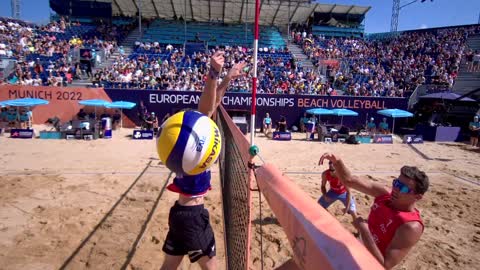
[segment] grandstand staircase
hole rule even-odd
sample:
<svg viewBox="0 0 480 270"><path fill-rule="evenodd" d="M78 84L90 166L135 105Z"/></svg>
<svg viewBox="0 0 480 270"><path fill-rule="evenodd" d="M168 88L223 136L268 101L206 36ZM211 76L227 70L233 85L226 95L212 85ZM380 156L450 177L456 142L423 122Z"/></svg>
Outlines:
<svg viewBox="0 0 480 270"><path fill-rule="evenodd" d="M310 59L305 55L301 47L295 44L291 43L288 45L287 46L288 50L290 51L297 63L299 63L302 68L309 70L307 69L313 70L314 68L314 66Z"/></svg>
<svg viewBox="0 0 480 270"><path fill-rule="evenodd" d="M456 93L461 95L466 94L480 87L480 72L475 73L467 71L467 66L465 62L460 65L459 73L454 85L453 90ZM476 50L480 51L480 35L476 35L468 38L467 43L469 49ZM475 94L478 98L480 95L479 91Z"/></svg>
<svg viewBox="0 0 480 270"><path fill-rule="evenodd" d="M130 55L132 53L135 42L141 40L141 36L137 26L131 33L130 31L129 35L118 45L123 47L124 52L126 56ZM99 69L111 67L113 63L120 57L120 53L117 49L111 56L99 65L93 69L93 75ZM73 81L69 86L76 87L84 87L90 85L92 85L91 81L87 78L81 78L83 79Z"/></svg>

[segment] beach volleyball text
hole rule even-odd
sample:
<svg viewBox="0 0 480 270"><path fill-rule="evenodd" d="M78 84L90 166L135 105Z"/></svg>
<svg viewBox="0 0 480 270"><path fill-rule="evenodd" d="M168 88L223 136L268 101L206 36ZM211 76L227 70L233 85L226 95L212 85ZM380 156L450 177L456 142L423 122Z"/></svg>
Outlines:
<svg viewBox="0 0 480 270"><path fill-rule="evenodd" d="M375 109L379 110L388 108L385 105L385 100L356 99L345 99L341 97L336 97L335 99L333 98L325 99L327 98L298 98L297 103L300 108L304 107L307 108L313 108L317 107L326 108L335 108L358 109Z"/></svg>

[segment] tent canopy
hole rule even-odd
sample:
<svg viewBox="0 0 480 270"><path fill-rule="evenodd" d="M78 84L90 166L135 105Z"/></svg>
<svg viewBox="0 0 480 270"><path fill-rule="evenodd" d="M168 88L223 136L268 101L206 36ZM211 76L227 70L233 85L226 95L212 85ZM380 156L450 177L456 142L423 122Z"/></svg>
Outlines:
<svg viewBox="0 0 480 270"><path fill-rule="evenodd" d="M358 116L358 113L352 110L340 108L340 109L332 109L333 115L340 116Z"/></svg>
<svg viewBox="0 0 480 270"><path fill-rule="evenodd" d="M321 108L311 108L313 109L309 109L306 111L308 114L319 115L332 115L333 113L332 111L327 109Z"/></svg>
<svg viewBox="0 0 480 270"><path fill-rule="evenodd" d="M49 104L49 101L43 99L31 98L23 98L21 99L7 100L2 102L1 105L4 106L24 107L31 107L39 105L45 105Z"/></svg>
<svg viewBox="0 0 480 270"><path fill-rule="evenodd" d="M413 114L407 111L398 109L384 109L386 110L381 110L377 111L378 114L383 115L388 117L397 118L404 118L413 117Z"/></svg>
<svg viewBox="0 0 480 270"><path fill-rule="evenodd" d="M104 107L110 104L112 104L111 103L105 100L99 99L91 99L89 100L85 100L79 101L79 104L82 105L89 106L100 107Z"/></svg>
<svg viewBox="0 0 480 270"><path fill-rule="evenodd" d="M108 108L126 109L131 109L136 106L136 103L123 101L115 101L117 102L113 102L105 106Z"/></svg>
<svg viewBox="0 0 480 270"><path fill-rule="evenodd" d="M220 21L226 23L254 23L255 0L112 0L112 12L114 16L137 16L140 9L143 18L155 18L170 19L183 17L188 21L208 22L211 21ZM337 14L343 14L354 17L363 16L371 9L367 7L349 5L323 4L312 1L298 0L260 0L260 25L287 25L290 19L290 23L304 23L315 12Z"/></svg>

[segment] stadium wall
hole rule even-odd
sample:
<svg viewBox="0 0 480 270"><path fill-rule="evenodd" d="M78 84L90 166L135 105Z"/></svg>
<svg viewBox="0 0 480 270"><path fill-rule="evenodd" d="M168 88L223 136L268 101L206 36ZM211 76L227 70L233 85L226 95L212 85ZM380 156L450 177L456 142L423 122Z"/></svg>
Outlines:
<svg viewBox="0 0 480 270"><path fill-rule="evenodd" d="M139 106L142 102L149 112L155 112L160 119L167 113L173 113L186 108L196 108L200 97L201 92L190 92L137 90L90 88L37 87L0 85L0 101L19 98L41 98L50 101L49 105L36 107L33 112L35 125L43 123L50 117L57 116L63 121L68 121L83 107L77 103L81 100L92 99L103 99L109 101L128 101L136 103L137 107L131 110L124 110L125 120L124 125L128 127L140 122L137 114ZM307 109L318 107L331 109L338 108L344 108L351 109L359 113L359 117L345 117L343 121L347 126L353 126L357 124L364 124L367 117L372 117L380 118L376 111L383 109L397 108L407 110L408 98L388 98L366 97L333 96L257 94L257 127L261 124L266 113L269 112L274 122L279 120L280 116L285 116L289 126L297 125L300 118ZM251 95L246 93L227 93L223 99L223 105L227 111L249 114L251 103ZM331 123L340 123L339 117L329 116L321 116L322 121L327 121ZM91 107L86 110L93 110Z"/></svg>

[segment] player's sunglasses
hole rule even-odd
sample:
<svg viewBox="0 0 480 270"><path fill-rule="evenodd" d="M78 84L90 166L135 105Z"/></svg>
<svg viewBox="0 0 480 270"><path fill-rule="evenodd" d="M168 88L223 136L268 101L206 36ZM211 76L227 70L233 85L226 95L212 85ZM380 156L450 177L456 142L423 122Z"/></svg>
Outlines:
<svg viewBox="0 0 480 270"><path fill-rule="evenodd" d="M402 193L406 194L410 193L413 193L413 189L410 189L407 185L403 183L397 178L395 179L394 179L392 184L393 188L398 188L401 194Z"/></svg>

